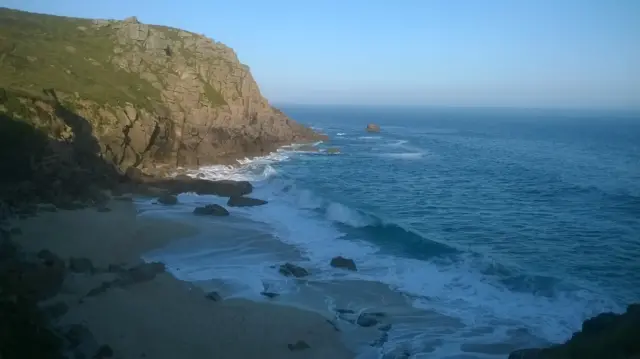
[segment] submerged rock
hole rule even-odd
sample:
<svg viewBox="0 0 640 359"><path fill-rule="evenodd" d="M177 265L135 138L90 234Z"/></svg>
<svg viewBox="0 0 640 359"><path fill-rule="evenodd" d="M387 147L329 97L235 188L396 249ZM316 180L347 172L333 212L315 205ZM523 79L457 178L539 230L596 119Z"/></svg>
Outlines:
<svg viewBox="0 0 640 359"><path fill-rule="evenodd" d="M196 207L193 212L196 215L202 215L223 216L228 216L229 212L223 207L219 205L215 204L211 204L204 206L200 207Z"/></svg>
<svg viewBox="0 0 640 359"><path fill-rule="evenodd" d="M340 152L341 151L337 148L328 148L326 151L327 154L339 154Z"/></svg>
<svg viewBox="0 0 640 359"><path fill-rule="evenodd" d="M279 272L285 276L292 276L297 278L304 277L309 275L309 273L306 269L291 263L285 263L279 267Z"/></svg>
<svg viewBox="0 0 640 359"><path fill-rule="evenodd" d="M346 258L341 256L337 256L332 259L330 263L332 267L345 269L353 271L357 271L357 268L355 262L351 259Z"/></svg>
<svg viewBox="0 0 640 359"><path fill-rule="evenodd" d="M231 196L226 204L232 207L246 207L259 206L267 204L268 202L264 200L247 197L237 196Z"/></svg>
<svg viewBox="0 0 640 359"><path fill-rule="evenodd" d="M164 205L174 205L178 203L178 200L176 196L166 194L168 195L164 195L158 198L157 202Z"/></svg>
<svg viewBox="0 0 640 359"><path fill-rule="evenodd" d="M379 317L373 313L363 313L357 317L356 323L360 326L365 327L371 327L377 325L379 322L377 318Z"/></svg>
<svg viewBox="0 0 640 359"><path fill-rule="evenodd" d="M380 132L380 128L379 125L371 123L367 125L366 130L368 132L376 132L374 133Z"/></svg>
<svg viewBox="0 0 640 359"><path fill-rule="evenodd" d="M298 340L296 343L292 344L288 344L287 346L290 351L298 351L303 350L311 348L310 347L306 342L302 340Z"/></svg>
<svg viewBox="0 0 640 359"><path fill-rule="evenodd" d="M266 297L271 299L276 297L280 295L277 293L264 291L260 293L260 294Z"/></svg>
<svg viewBox="0 0 640 359"><path fill-rule="evenodd" d="M214 291L210 292L205 295L206 298L215 302L223 300L222 299L222 298L218 292Z"/></svg>

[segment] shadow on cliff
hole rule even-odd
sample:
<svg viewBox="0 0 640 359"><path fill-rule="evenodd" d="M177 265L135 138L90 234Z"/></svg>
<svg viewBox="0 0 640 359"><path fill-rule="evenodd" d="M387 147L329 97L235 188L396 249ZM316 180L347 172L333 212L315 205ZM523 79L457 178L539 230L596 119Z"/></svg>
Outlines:
<svg viewBox="0 0 640 359"><path fill-rule="evenodd" d="M89 198L96 194L96 189L111 187L121 178L118 169L112 164L102 158L99 143L92 133L92 126L86 119L62 105L52 89L43 91L50 98L25 97L16 95L0 89L0 105L4 106L5 112L0 114L0 199L7 207L14 207L24 203L48 202L57 204L77 198ZM36 106L28 106L27 101L44 101L54 109L55 116ZM63 137L60 120L71 129L72 133Z"/></svg>

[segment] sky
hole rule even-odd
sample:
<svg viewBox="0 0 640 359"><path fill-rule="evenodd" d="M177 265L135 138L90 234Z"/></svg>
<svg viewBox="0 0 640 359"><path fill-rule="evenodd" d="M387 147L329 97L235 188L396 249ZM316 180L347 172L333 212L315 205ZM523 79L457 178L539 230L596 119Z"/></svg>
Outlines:
<svg viewBox="0 0 640 359"><path fill-rule="evenodd" d="M206 35L233 48L242 62L249 66L264 95L273 103L326 104L367 104L392 105L605 108L640 108L640 0L305 0L114 0L102 1L72 0L0 0L0 6L43 13L79 17L123 19L135 15L143 23L167 25Z"/></svg>

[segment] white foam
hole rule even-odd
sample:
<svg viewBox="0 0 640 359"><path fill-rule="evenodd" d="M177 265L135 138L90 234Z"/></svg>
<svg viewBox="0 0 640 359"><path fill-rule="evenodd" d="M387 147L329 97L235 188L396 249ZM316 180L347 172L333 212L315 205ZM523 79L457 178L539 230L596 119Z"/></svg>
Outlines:
<svg viewBox="0 0 640 359"><path fill-rule="evenodd" d="M281 150L265 156L250 158L238 159L239 166L221 165L205 166L195 170L188 170L186 174L194 178L199 177L210 180L224 180L249 181L262 181L276 175L277 171L271 165L278 162L286 161L290 159L291 151Z"/></svg>
<svg viewBox="0 0 640 359"><path fill-rule="evenodd" d="M359 136L361 137L357 137L357 139L366 140L375 140L383 138L380 136Z"/></svg>
<svg viewBox="0 0 640 359"><path fill-rule="evenodd" d="M347 134L346 133L340 132L335 135L339 136L343 136Z"/></svg>
<svg viewBox="0 0 640 359"><path fill-rule="evenodd" d="M349 225L356 228L360 227L364 227L370 225L374 223L372 219L368 218L364 215L357 212L346 206L336 202L332 202L327 206L326 213L326 218L332 221L338 222Z"/></svg>
<svg viewBox="0 0 640 359"><path fill-rule="evenodd" d="M550 298L529 293L514 292L482 275L474 263L464 260L450 264L438 264L427 261L381 254L378 247L368 242L351 239L344 241L342 232L326 220L343 223L355 227L370 225L369 219L364 215L339 203L323 201L314 197L312 193L293 188L287 193L280 193L276 186L265 186L255 195L260 198L268 197L270 201L268 206L246 209L246 213L254 220L270 223L275 229L277 238L287 243L295 245L303 251L315 266L324 270L316 271L319 278L327 280L347 278L381 282L415 297L414 305L458 318L468 325L506 326L514 328L529 328L534 334L551 341L564 340L578 328L588 313L600 311L609 307L605 301L599 301L586 292L574 292ZM328 260L337 255L347 256L357 263L359 271L355 273L336 272L327 267ZM327 207L323 217L317 211L321 203Z"/></svg>
<svg viewBox="0 0 640 359"><path fill-rule="evenodd" d="M408 140L399 140L392 142L388 144L388 146L393 147L400 147L408 143Z"/></svg>

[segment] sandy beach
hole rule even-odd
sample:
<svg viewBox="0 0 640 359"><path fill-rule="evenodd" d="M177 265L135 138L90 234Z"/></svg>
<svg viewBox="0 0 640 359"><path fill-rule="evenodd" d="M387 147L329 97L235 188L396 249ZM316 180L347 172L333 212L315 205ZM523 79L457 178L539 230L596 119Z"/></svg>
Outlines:
<svg viewBox="0 0 640 359"><path fill-rule="evenodd" d="M91 208L72 211L42 212L35 217L13 222L23 233L13 239L28 253L49 250L70 264L60 291L56 296L40 304L54 317L54 325L74 334L77 341L73 353L83 353L87 357L140 358L324 358L338 359L355 357L343 345L334 326L319 314L282 306L235 299L225 300L211 296L191 284L177 280L157 266L145 264L139 259L143 253L193 233L196 229L170 221L138 217L133 202L112 200L107 206L110 211Z"/></svg>

